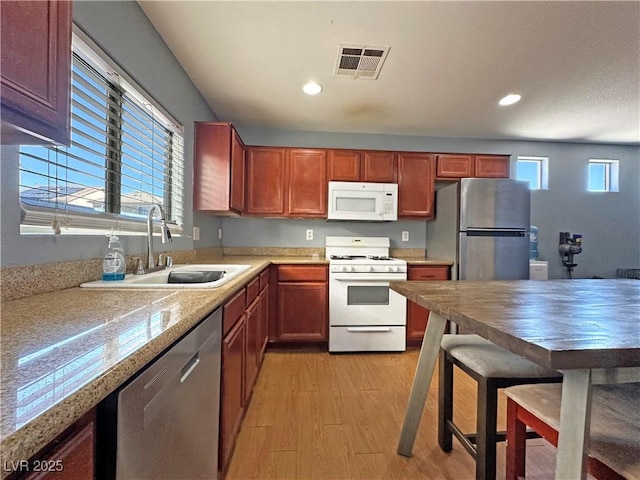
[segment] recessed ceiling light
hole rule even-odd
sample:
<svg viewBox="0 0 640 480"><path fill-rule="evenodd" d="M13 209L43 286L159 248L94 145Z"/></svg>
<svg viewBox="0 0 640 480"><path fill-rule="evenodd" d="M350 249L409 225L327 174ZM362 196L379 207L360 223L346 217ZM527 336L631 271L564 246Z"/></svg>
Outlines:
<svg viewBox="0 0 640 480"><path fill-rule="evenodd" d="M510 105L517 103L521 99L521 95L517 94L508 94L499 101L499 105L505 106Z"/></svg>
<svg viewBox="0 0 640 480"><path fill-rule="evenodd" d="M303 86L303 91L307 94L311 95L315 95L321 92L322 90L322 86L314 82L309 82Z"/></svg>

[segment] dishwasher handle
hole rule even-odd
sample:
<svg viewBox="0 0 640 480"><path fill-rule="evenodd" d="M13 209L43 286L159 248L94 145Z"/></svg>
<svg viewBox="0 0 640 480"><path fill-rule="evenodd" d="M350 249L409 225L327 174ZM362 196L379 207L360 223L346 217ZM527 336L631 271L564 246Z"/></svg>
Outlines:
<svg viewBox="0 0 640 480"><path fill-rule="evenodd" d="M180 378L180 383L182 383L188 378L198 365L200 362L199 356L199 352L197 352L182 369L182 374Z"/></svg>

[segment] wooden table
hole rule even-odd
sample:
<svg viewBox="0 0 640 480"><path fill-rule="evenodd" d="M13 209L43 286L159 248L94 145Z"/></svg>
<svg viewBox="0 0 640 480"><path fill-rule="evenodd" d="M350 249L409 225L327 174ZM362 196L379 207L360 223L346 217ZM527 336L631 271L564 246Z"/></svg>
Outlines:
<svg viewBox="0 0 640 480"><path fill-rule="evenodd" d="M482 282L465 281L451 282L391 282L391 288L431 311L420 354L397 452L410 457L447 320L448 320L542 366L563 372L561 411L556 470L556 479L586 478L586 453L588 449L592 383L610 383L640 381L640 280L615 279L611 280L496 281Z"/></svg>

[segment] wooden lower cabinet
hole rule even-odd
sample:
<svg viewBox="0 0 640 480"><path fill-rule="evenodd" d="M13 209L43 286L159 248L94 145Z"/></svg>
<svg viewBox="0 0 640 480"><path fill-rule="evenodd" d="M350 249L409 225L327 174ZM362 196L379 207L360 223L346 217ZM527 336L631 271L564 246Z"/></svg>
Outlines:
<svg viewBox="0 0 640 480"><path fill-rule="evenodd" d="M246 323L243 315L231 330L224 338L222 342L221 400L220 405L219 459L219 470L224 472L231 457L236 437L239 431L245 408L245 393L244 374L246 358Z"/></svg>
<svg viewBox="0 0 640 480"><path fill-rule="evenodd" d="M328 266L281 265L276 267L275 298L275 314L271 320L269 340L275 342L293 342L312 343L328 341Z"/></svg>
<svg viewBox="0 0 640 480"><path fill-rule="evenodd" d="M409 300L407 306L407 345L414 346L421 344L428 321L429 314L429 310ZM450 266L432 265L434 266L426 265L414 266L408 265L408 281L439 281L450 280Z"/></svg>
<svg viewBox="0 0 640 480"><path fill-rule="evenodd" d="M95 472L96 411L93 409L82 417L44 448L28 462L28 466L22 463L17 463L13 468L9 462L2 466L6 470L14 470L7 476L7 480L21 479L36 480L94 480Z"/></svg>
<svg viewBox="0 0 640 480"><path fill-rule="evenodd" d="M267 347L269 336L269 312L270 308L269 303L269 285L267 284L260 293L259 300L259 306L260 316L259 320L258 341L259 346L258 351L258 364L261 365Z"/></svg>
<svg viewBox="0 0 640 480"><path fill-rule="evenodd" d="M259 340L260 318L260 308L259 297L256 297L252 303L247 309L245 317L246 319L246 332L247 338L246 342L245 385L245 401L247 404L251 395L252 389L257 377L259 369L258 357L259 355Z"/></svg>
<svg viewBox="0 0 640 480"><path fill-rule="evenodd" d="M250 400L253 387L257 379L268 339L269 297L269 270L265 269L236 294L224 305L223 316L222 363L221 380L220 423L219 444L219 471L225 473L234 448L235 441Z"/></svg>

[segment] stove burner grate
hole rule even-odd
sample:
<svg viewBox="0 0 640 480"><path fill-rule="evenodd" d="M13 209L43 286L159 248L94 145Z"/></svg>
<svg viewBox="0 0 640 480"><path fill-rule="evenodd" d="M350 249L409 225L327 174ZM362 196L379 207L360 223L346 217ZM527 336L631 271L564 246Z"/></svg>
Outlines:
<svg viewBox="0 0 640 480"><path fill-rule="evenodd" d="M347 255L330 255L330 259L337 260L354 260L367 258L365 256Z"/></svg>

